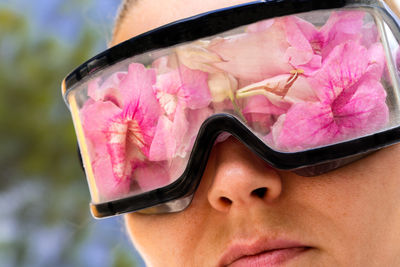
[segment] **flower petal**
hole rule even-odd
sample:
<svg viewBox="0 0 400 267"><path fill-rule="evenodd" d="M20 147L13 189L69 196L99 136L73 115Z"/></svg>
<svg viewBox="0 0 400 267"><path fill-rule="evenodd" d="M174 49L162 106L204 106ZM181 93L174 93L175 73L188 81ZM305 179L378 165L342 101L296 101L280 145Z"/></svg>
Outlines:
<svg viewBox="0 0 400 267"><path fill-rule="evenodd" d="M217 67L231 74L237 78L253 82L257 82L265 79L274 76L284 73L288 73L292 68L287 62L284 56L289 45L287 41L283 23L275 21L272 26L261 32L250 32L230 37L210 45L209 50L215 52L222 58L224 62L213 64Z"/></svg>
<svg viewBox="0 0 400 267"><path fill-rule="evenodd" d="M388 108L385 101L386 99L386 93L381 83L380 82L369 77L366 77L357 87L354 93L351 97L345 96L341 96L337 99L332 107L336 123L339 125L342 138L352 138L368 134L381 129L388 123Z"/></svg>
<svg viewBox="0 0 400 267"><path fill-rule="evenodd" d="M309 83L308 79L304 76L300 75L293 84L285 95L284 100L286 102L292 103L296 103L302 101L315 102L319 100L316 94Z"/></svg>
<svg viewBox="0 0 400 267"><path fill-rule="evenodd" d="M300 22L302 20L294 16L290 16L285 19L285 29L288 41L291 46L287 50L285 56L290 63L297 68L306 67L309 69L318 69L321 65L321 56L315 54L310 42L306 37L298 24L305 24ZM314 34L317 34L316 29Z"/></svg>
<svg viewBox="0 0 400 267"><path fill-rule="evenodd" d="M244 115L246 114L255 113L279 115L285 113L289 107L289 105L286 105L286 107L273 105L270 100L266 97L262 95L258 95L250 97L246 100L246 103L242 111Z"/></svg>
<svg viewBox="0 0 400 267"><path fill-rule="evenodd" d="M365 16L365 11L342 11L340 12L333 12L326 23L321 29L320 31L324 39L321 53L323 58L326 58L336 46L352 40L356 41L361 39L361 32L363 25L363 20Z"/></svg>
<svg viewBox="0 0 400 267"><path fill-rule="evenodd" d="M80 111L80 115L82 122L82 126L87 140L90 147L89 152L92 152L91 157L93 159L96 157L102 157L106 154L106 137L104 131L109 120L122 112L122 110L112 102L109 101L105 102L100 101L96 102L92 100L88 100L84 105Z"/></svg>
<svg viewBox="0 0 400 267"><path fill-rule="evenodd" d="M136 168L133 174L133 178L139 187L139 193L145 192L165 186L169 184L171 179L165 162L147 162Z"/></svg>
<svg viewBox="0 0 400 267"><path fill-rule="evenodd" d="M130 190L131 180L129 179L119 179L115 177L112 171L111 161L109 157L100 157L93 161L92 165L96 182L97 188L99 191L101 199L104 199L104 201L109 201L113 199L117 199L122 197L128 194Z"/></svg>
<svg viewBox="0 0 400 267"><path fill-rule="evenodd" d="M191 69L210 73L221 72L216 68L211 64L217 63L222 61L221 57L205 48L209 45L209 41L198 41L188 45L181 46L176 49L176 53L179 60L183 65Z"/></svg>
<svg viewBox="0 0 400 267"><path fill-rule="evenodd" d="M182 65L179 69L180 85L180 90L178 96L186 103L186 107L192 109L196 109L203 108L209 105L211 101L211 96L208 85L208 73L202 71L190 69Z"/></svg>
<svg viewBox="0 0 400 267"><path fill-rule="evenodd" d="M215 102L221 102L225 100L226 99L233 99L233 95L236 90L237 90L238 84L238 83L235 78L231 75L227 73L219 72L221 73L214 73L209 75L208 84L209 89L212 97L212 101Z"/></svg>
<svg viewBox="0 0 400 267"><path fill-rule="evenodd" d="M386 61L384 49L381 43L379 42L374 44L373 44L369 46L367 57L369 59L367 71L367 75L371 78L376 80L380 80L383 74L386 65Z"/></svg>
<svg viewBox="0 0 400 267"><path fill-rule="evenodd" d="M364 25L361 30L362 37L361 44L368 48L373 44L379 42L380 36L376 25L375 22L371 22Z"/></svg>
<svg viewBox="0 0 400 267"><path fill-rule="evenodd" d="M303 102L294 104L287 113L281 116L278 120L276 124L272 127L271 136L267 136L267 140L273 140L274 144L272 146L285 151L297 151L315 147L330 143L336 135L338 131L338 126L334 123L333 114L329 106L318 102L311 103Z"/></svg>
<svg viewBox="0 0 400 267"><path fill-rule="evenodd" d="M176 149L176 139L171 133L173 129L173 122L169 120L166 116L161 116L158 122L155 133L154 138L151 145L149 153L149 160L154 161L159 161L166 160L172 158L174 153Z"/></svg>
<svg viewBox="0 0 400 267"><path fill-rule="evenodd" d="M326 59L323 64L323 66L314 76L309 79L311 85L317 95L322 102L329 104L333 102L334 100L342 91L358 82L365 73L367 69L369 60L366 56L368 52L366 48L353 41L351 41L337 46Z"/></svg>
<svg viewBox="0 0 400 267"><path fill-rule="evenodd" d="M120 87L121 95L123 98L124 105L137 105L143 108L142 109L151 111L154 107L158 111L158 103L155 97L153 90L153 86L156 82L156 73L155 69L147 69L141 64L135 63L131 63L128 68L128 73L123 81L121 81ZM147 115L150 115L157 112L151 112Z"/></svg>
<svg viewBox="0 0 400 267"><path fill-rule="evenodd" d="M116 106L122 107L123 101L121 97L120 88L120 83L126 78L127 72L116 72L109 77L99 86L100 78L95 79L89 82L88 87L88 96L92 98L93 100L98 101L109 101L113 102Z"/></svg>

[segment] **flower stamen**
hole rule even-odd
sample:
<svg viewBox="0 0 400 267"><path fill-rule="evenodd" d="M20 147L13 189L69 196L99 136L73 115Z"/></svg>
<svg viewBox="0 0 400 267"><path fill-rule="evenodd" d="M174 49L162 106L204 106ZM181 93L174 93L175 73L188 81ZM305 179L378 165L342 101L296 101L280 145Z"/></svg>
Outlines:
<svg viewBox="0 0 400 267"><path fill-rule="evenodd" d="M290 71L290 74L286 74L267 79L263 81L249 85L236 91L236 95L237 99L249 97L257 95L263 95L267 97L272 94L280 96L283 98L287 93L299 76L305 72L301 69L297 69Z"/></svg>

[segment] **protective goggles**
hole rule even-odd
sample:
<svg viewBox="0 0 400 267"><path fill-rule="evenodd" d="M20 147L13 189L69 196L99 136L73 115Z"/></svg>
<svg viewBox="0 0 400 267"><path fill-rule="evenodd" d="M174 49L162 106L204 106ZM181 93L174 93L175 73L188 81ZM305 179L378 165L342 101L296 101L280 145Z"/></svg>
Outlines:
<svg viewBox="0 0 400 267"><path fill-rule="evenodd" d="M181 211L189 205L202 176L213 144L224 140L227 135L233 135L268 164L279 170L289 170L303 176L314 176L330 171L356 160L376 150L400 141L400 96L399 53L400 31L399 21L383 1L375 0L274 0L254 2L214 11L175 22L143 34L109 49L86 62L66 77L63 83L63 94L72 114L84 166L92 198L91 211L96 218L135 211L154 214Z"/></svg>

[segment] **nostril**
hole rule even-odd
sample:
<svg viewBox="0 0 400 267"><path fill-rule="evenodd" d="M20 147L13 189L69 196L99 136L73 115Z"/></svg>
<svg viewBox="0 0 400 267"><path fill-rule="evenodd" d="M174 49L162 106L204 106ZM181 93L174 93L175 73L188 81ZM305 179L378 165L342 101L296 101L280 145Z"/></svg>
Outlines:
<svg viewBox="0 0 400 267"><path fill-rule="evenodd" d="M260 198L264 198L265 194L266 196L267 188L265 187L260 188L256 189L251 192L251 195L256 196Z"/></svg>
<svg viewBox="0 0 400 267"><path fill-rule="evenodd" d="M232 204L232 200L228 199L230 198L224 197L220 197L220 202L225 206L230 206L228 205Z"/></svg>

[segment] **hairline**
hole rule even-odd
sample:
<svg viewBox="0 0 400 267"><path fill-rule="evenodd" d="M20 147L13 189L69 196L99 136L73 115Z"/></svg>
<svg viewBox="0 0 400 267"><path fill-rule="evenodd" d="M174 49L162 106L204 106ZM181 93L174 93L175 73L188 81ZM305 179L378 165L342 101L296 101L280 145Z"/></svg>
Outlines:
<svg viewBox="0 0 400 267"><path fill-rule="evenodd" d="M111 44L118 34L120 27L123 21L129 12L132 5L139 1L140 0L122 0L122 2L118 9L115 21L114 22L113 30L112 35L112 39Z"/></svg>

